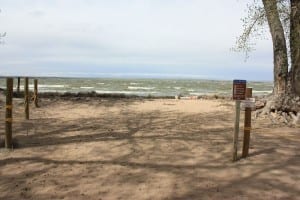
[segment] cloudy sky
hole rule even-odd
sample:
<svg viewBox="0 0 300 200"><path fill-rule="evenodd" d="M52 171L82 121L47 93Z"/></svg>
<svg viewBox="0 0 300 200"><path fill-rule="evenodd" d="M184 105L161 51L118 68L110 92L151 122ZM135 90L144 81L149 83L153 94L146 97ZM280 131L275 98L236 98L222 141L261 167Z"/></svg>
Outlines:
<svg viewBox="0 0 300 200"><path fill-rule="evenodd" d="M146 77L184 77L225 79L242 78L252 80L272 80L272 47L270 39L259 41L255 51L246 62L244 54L232 52L230 48L234 46L236 37L241 33L242 25L240 19L246 14L245 7L246 0L216 0L212 1L204 0L0 0L0 32L7 32L4 42L0 47L0 75L62 76L94 76L133 77L137 76Z"/></svg>

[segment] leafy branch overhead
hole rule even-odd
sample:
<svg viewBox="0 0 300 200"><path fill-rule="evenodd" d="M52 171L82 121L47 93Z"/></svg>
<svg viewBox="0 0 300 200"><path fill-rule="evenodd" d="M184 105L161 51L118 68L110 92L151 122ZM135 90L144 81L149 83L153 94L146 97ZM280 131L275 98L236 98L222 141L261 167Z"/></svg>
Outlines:
<svg viewBox="0 0 300 200"><path fill-rule="evenodd" d="M266 39L266 31L268 31L268 25L267 21L266 14L264 7L260 0L253 0L251 3L247 4L247 16L241 19L243 23L243 31L241 35L236 39L236 43L233 50L237 52L241 52L245 53L246 59L249 57L249 53L255 50L256 41L260 39ZM287 41L287 44L289 44L290 16L290 2L287 0L277 0L278 11L280 16L280 19L282 23Z"/></svg>

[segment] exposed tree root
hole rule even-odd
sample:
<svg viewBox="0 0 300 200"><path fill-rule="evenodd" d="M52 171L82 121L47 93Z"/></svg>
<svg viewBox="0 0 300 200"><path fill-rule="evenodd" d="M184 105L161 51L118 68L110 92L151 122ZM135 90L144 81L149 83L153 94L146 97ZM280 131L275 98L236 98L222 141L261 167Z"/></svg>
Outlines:
<svg viewBox="0 0 300 200"><path fill-rule="evenodd" d="M295 114L292 112L290 112L289 115L291 116L292 120L292 124L295 125L299 124L300 122L300 112L296 114Z"/></svg>
<svg viewBox="0 0 300 200"><path fill-rule="evenodd" d="M283 124L291 126L296 126L296 127L300 126L300 98L298 97L293 97L295 98L284 96L286 97L272 97L267 99L264 107L259 109L255 112L255 118L257 118L261 116L267 116L270 120L272 124ZM260 102L263 100L259 100Z"/></svg>

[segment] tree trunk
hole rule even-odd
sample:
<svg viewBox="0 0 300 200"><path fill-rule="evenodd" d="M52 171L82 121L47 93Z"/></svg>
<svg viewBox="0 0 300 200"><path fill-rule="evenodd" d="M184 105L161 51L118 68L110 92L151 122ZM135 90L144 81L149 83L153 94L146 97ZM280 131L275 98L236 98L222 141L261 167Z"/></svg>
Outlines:
<svg viewBox="0 0 300 200"><path fill-rule="evenodd" d="M289 72L287 46L283 27L281 22L277 5L278 0L262 0L272 39L273 45L274 67L274 84L273 95L266 104L263 110L259 112L266 114L271 112L269 111L275 111L275 115L279 114L285 123L289 123L289 119L292 117L294 121L293 124L296 124L300 122L300 100L299 96L300 92L300 0L290 0L291 5L290 28L291 66L290 74Z"/></svg>
<svg viewBox="0 0 300 200"><path fill-rule="evenodd" d="M279 15L277 7L277 0L263 0L264 8L266 13L267 19L271 34L272 38L273 45L274 67L274 85L273 94L276 99L283 99L287 91L288 69L288 61L287 52L286 41L282 24Z"/></svg>
<svg viewBox="0 0 300 200"><path fill-rule="evenodd" d="M298 0L291 0L291 6L290 25L291 25L290 30L290 37L291 57L291 64L292 84L292 88L293 92L296 96L300 96L300 1Z"/></svg>

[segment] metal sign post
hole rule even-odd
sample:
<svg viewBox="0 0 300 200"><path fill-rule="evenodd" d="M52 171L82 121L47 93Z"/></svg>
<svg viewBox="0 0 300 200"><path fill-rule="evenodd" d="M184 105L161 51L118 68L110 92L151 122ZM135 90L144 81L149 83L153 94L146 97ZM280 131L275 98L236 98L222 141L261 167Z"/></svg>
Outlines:
<svg viewBox="0 0 300 200"><path fill-rule="evenodd" d="M234 163L237 159L238 143L239 128L240 114L240 108L241 100L245 100L246 88L246 80L234 80L233 83L233 100L236 100L235 113L235 121L234 128L233 147L233 155L232 159Z"/></svg>
<svg viewBox="0 0 300 200"><path fill-rule="evenodd" d="M239 126L240 116L240 105L241 101L239 100L238 99L235 103L235 120L234 129L233 146L233 156L232 158L233 162L237 160L238 143Z"/></svg>

